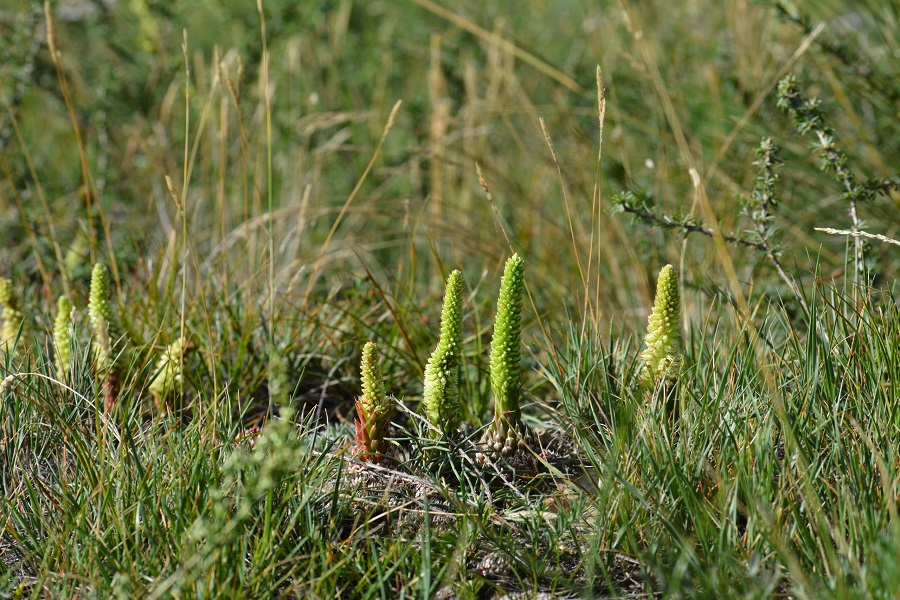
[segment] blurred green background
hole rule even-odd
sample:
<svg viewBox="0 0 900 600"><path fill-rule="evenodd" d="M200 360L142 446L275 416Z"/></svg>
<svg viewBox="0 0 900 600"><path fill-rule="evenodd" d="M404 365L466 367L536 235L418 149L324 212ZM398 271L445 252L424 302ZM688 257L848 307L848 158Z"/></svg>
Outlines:
<svg viewBox="0 0 900 600"><path fill-rule="evenodd" d="M164 261L181 219L163 178L169 176L185 204L197 282L242 273L253 278L268 262L268 231L274 236L274 264L284 289L321 256L332 273L359 274L360 255L403 278L410 293L420 282L436 291L444 263L465 266L474 282L483 268L495 271L512 250L524 251L542 303L553 309L583 307L588 289L600 318L646 313L650 274L667 262L684 261L699 286L722 275L709 240L663 235L606 212L611 194L633 188L647 191L666 214L703 216L689 170L696 169L723 232L743 230L736 198L752 191L754 150L762 137L774 137L785 159L778 217L787 265L802 276L840 274L846 240L813 231L814 227L849 228L847 209L832 178L820 172L808 138L798 136L769 93L782 74L795 71L809 96L818 96L859 179L896 176L898 160L898 2L590 1L461 1L443 5L426 0L265 2L265 32L255 2L133 0L50 2L59 52L59 70L48 51L43 4L0 2L3 176L0 180L0 261L6 270L50 283L60 274L56 263L72 249L93 256L113 253L125 271L151 271L152 256ZM897 194L863 206L862 217L875 233L898 236ZM735 250L739 278L765 289L773 273L765 259ZM323 243L374 154L396 101L403 101L381 151L326 248ZM880 244L872 249L882 277L896 277L897 253ZM601 161L596 72L599 65L607 101ZM543 119L561 166L559 174L538 119ZM480 164L494 204L487 201L474 169ZM271 137L267 133L266 97L271 103ZM271 60L263 69L263 34Z"/></svg>

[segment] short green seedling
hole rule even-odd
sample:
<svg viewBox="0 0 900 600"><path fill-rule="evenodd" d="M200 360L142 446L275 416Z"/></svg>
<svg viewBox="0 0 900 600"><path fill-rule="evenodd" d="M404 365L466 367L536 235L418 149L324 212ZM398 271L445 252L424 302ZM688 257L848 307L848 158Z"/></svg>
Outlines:
<svg viewBox="0 0 900 600"><path fill-rule="evenodd" d="M676 271L672 265L667 265L660 270L654 304L648 320L648 328L645 340L646 349L640 354L645 366L640 376L643 387L650 389L660 383L673 384L681 365L681 304Z"/></svg>
<svg viewBox="0 0 900 600"><path fill-rule="evenodd" d="M506 263L501 283L490 353L490 380L495 403L493 419L481 439L481 451L475 456L478 462L484 464L489 460L497 461L510 458L516 453L526 452L534 440L531 432L522 420L520 407L521 365L520 337L521 333L521 307L524 288L524 260L515 253Z"/></svg>
<svg viewBox="0 0 900 600"><path fill-rule="evenodd" d="M72 356L72 319L74 312L74 308L72 303L67 296L61 295L58 300L58 309L53 328L53 337L55 352L57 374L62 379L66 379L71 362Z"/></svg>
<svg viewBox="0 0 900 600"><path fill-rule="evenodd" d="M10 279L0 279L0 352L9 353L14 350L16 340L20 333L20 329L24 329L25 320L18 295Z"/></svg>
<svg viewBox="0 0 900 600"><path fill-rule="evenodd" d="M393 400L385 392L377 347L373 341L368 341L362 350L361 369L361 380L362 394L357 398L356 405L357 418L354 453L361 461L380 462L386 457L387 449L385 438L394 408Z"/></svg>
<svg viewBox="0 0 900 600"><path fill-rule="evenodd" d="M94 366L96 374L103 379L104 410L110 410L114 405L118 396L122 370L120 364L122 360L121 354L126 345L126 338L112 299L111 276L107 265L98 263L93 266L91 281L88 313L92 330L93 342Z"/></svg>
<svg viewBox="0 0 900 600"><path fill-rule="evenodd" d="M439 341L426 366L425 373L423 403L425 412L432 424L446 436L452 436L460 425L461 415L459 381L459 375L462 359L462 274L456 269L448 276L443 305Z"/></svg>

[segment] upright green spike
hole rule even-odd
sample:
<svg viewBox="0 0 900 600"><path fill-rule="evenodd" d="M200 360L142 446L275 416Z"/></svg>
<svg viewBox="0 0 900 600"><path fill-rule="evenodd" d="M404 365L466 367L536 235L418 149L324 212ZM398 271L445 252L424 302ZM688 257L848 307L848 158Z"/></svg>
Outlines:
<svg viewBox="0 0 900 600"><path fill-rule="evenodd" d="M104 409L110 410L118 398L121 368L116 364L126 346L124 330L120 323L112 298L112 288L110 272L106 264L98 263L93 266L88 307L88 314L92 329L95 370L103 379Z"/></svg>
<svg viewBox="0 0 900 600"><path fill-rule="evenodd" d="M354 454L362 460L377 462L384 456L387 449L384 440L394 408L392 399L386 394L381 371L377 346L373 341L368 341L363 348L361 362L361 380L362 394L357 398L356 405L357 418Z"/></svg>
<svg viewBox="0 0 900 600"><path fill-rule="evenodd" d="M71 363L71 353L72 337L71 322L74 309L72 304L67 296L61 295L58 300L58 311L54 322L53 335L56 358L56 366L58 377L65 380Z"/></svg>
<svg viewBox="0 0 900 600"><path fill-rule="evenodd" d="M481 441L483 450L475 457L482 463L489 458L497 460L503 457L509 457L518 450L525 450L532 443L532 435L522 420L519 402L521 379L521 351L520 347L521 321L521 307L524 289L524 260L515 253L506 263L501 283L490 353L490 378L494 401L494 416Z"/></svg>
<svg viewBox="0 0 900 600"><path fill-rule="evenodd" d="M98 371L105 371L111 368L115 358L124 341L124 332L119 320L112 298L111 276L108 268L105 264L97 263L93 267L91 280L88 313L94 337L94 346L95 364Z"/></svg>
<svg viewBox="0 0 900 600"><path fill-rule="evenodd" d="M0 279L0 351L7 353L12 352L21 328L24 332L25 319L18 296L10 279Z"/></svg>
<svg viewBox="0 0 900 600"><path fill-rule="evenodd" d="M676 271L672 265L667 265L660 271L653 309L648 320L648 328L645 340L646 349L640 354L645 366L641 374L642 386L653 389L657 382L674 378L681 363L681 304Z"/></svg>
<svg viewBox="0 0 900 600"><path fill-rule="evenodd" d="M447 279L441 319L440 334L438 343L425 368L423 403L425 412L432 424L446 435L453 435L460 425L461 415L459 384L459 376L462 359L462 311L463 293L462 276L459 270L454 270Z"/></svg>

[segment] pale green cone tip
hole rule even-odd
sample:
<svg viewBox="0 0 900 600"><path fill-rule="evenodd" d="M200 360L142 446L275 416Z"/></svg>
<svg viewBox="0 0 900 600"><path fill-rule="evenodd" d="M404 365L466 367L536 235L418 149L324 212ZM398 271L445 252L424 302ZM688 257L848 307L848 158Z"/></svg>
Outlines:
<svg viewBox="0 0 900 600"><path fill-rule="evenodd" d="M124 342L124 333L113 303L111 277L108 267L104 264L98 263L93 266L88 307L88 314L94 338L94 352L98 370L103 370L110 367L112 359L116 356L117 352L115 347Z"/></svg>
<svg viewBox="0 0 900 600"><path fill-rule="evenodd" d="M490 377L494 400L494 417L481 439L482 451L475 456L478 461L484 463L489 458L495 460L508 457L528 447L533 442L531 433L522 420L519 402L521 379L521 308L524 291L524 260L515 253L506 263L501 282L490 354Z"/></svg>
<svg viewBox="0 0 900 600"><path fill-rule="evenodd" d="M520 338L521 330L521 307L524 288L524 261L518 254L514 254L506 263L501 282L493 335L490 351L490 379L495 401L495 415L503 415L516 421L519 419L519 403L521 360Z"/></svg>
<svg viewBox="0 0 900 600"><path fill-rule="evenodd" d="M105 264L98 263L93 266L91 281L88 309L89 319L93 328L97 327L101 320L105 321L106 325L109 329L110 337L119 337L121 333L121 326L113 304L111 276L109 269Z"/></svg>
<svg viewBox="0 0 900 600"><path fill-rule="evenodd" d="M462 276L459 270L454 270L449 276L447 281L442 311L439 341L426 366L424 384L423 403L425 412L432 424L447 436L453 434L460 425L461 417L459 386L459 372L462 361L462 314L463 292Z"/></svg>
<svg viewBox="0 0 900 600"><path fill-rule="evenodd" d="M64 375L67 371L71 362L71 345L72 341L71 320L74 309L72 304L68 297L64 295L59 297L58 302L58 309L56 317L54 321L53 334L54 344L56 352L56 363L57 371L60 376Z"/></svg>
<svg viewBox="0 0 900 600"><path fill-rule="evenodd" d="M652 387L664 377L671 376L680 362L681 336L681 303L676 271L672 265L667 265L660 271L654 305L648 320L648 327L645 343L646 347L641 356L645 366L641 377L643 386Z"/></svg>
<svg viewBox="0 0 900 600"><path fill-rule="evenodd" d="M378 460L384 453L384 439L390 423L390 417L394 407L392 398L386 394L381 371L379 355L375 343L370 341L363 347L361 363L361 381L362 393L356 402L357 419L356 423L355 454L363 457L363 460Z"/></svg>
<svg viewBox="0 0 900 600"><path fill-rule="evenodd" d="M12 348L19 333L20 327L23 327L24 319L24 314L21 309L19 298L10 279L0 279L0 351L4 351L9 352Z"/></svg>
<svg viewBox="0 0 900 600"><path fill-rule="evenodd" d="M14 308L17 304L17 297L14 290L12 282L10 279L0 278L0 309L5 311L9 308Z"/></svg>
<svg viewBox="0 0 900 600"><path fill-rule="evenodd" d="M367 421L384 410L388 403L379 362L380 358L375 342L370 341L365 344L362 352L361 365L361 382L362 394L359 398L358 403L362 409Z"/></svg>
<svg viewBox="0 0 900 600"><path fill-rule="evenodd" d="M183 378L182 367L182 360L185 350L185 343L183 338L179 338L167 347L156 363L156 374L149 387L149 391L157 400L164 400L174 393L180 385Z"/></svg>

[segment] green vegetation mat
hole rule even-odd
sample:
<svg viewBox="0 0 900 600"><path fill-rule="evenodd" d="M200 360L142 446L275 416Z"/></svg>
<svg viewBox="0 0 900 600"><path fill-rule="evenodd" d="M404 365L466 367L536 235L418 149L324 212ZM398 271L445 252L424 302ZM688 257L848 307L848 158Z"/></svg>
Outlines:
<svg viewBox="0 0 900 600"><path fill-rule="evenodd" d="M900 3L896 0L637 1L234 0L0 0L0 598L374 598L505 599L694 597L707 598L895 598L900 596L900 288Z"/></svg>

